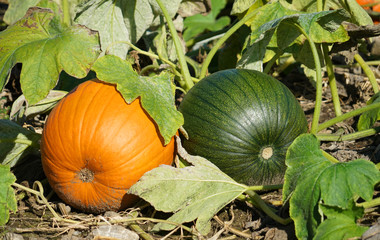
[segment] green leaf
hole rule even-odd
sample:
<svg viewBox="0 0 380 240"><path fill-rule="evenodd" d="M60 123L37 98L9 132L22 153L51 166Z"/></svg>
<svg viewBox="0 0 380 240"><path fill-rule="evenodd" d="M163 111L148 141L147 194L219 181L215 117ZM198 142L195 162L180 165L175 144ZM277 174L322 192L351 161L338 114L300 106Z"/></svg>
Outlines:
<svg viewBox="0 0 380 240"><path fill-rule="evenodd" d="M347 41L349 37L346 31L341 25L342 21L348 19L347 13L343 10L326 11L313 13L298 12L284 7L280 2L275 2L271 4L267 4L262 7L255 10L257 13L251 24L252 33L245 47L241 58L236 67L261 70L261 62L265 55L266 49L273 37L277 38L277 47L283 50L295 42L300 35L300 33L296 25L299 25L311 38L315 43L326 42L330 43ZM304 58L310 59L310 55Z"/></svg>
<svg viewBox="0 0 380 240"><path fill-rule="evenodd" d="M185 29L183 36L185 41L187 41L206 30L217 31L222 29L230 23L230 18L226 16L221 17L216 19L221 10L226 6L226 0L211 0L211 9L210 13L206 15L198 14L191 16L187 17L184 21L184 25Z"/></svg>
<svg viewBox="0 0 380 240"><path fill-rule="evenodd" d="M4 15L3 19L6 24L11 25L13 24L22 18L26 13L29 8L36 5L40 0L22 0L24 1L16 0L8 0L9 5L7 10Z"/></svg>
<svg viewBox="0 0 380 240"><path fill-rule="evenodd" d="M21 0L23 1L17 0L8 0L9 4L8 8L4 15L4 20L8 25L12 25L23 17L27 12L30 7L37 6L43 8L48 8L54 11L56 14L61 11L58 4L63 2L61 1L63 0ZM74 9L76 5L82 2L87 1L85 0L65 0L67 5L69 5L70 11L70 15L71 19L74 14ZM63 18L63 16L58 16Z"/></svg>
<svg viewBox="0 0 380 240"><path fill-rule="evenodd" d="M56 85L60 72L63 70L70 75L80 78L85 77L90 69L91 65L99 55L99 41L97 33L82 26L78 26L66 27L62 26L51 10L39 8L30 8L26 16L10 27L0 33L0 86L2 87L6 84L6 79L12 68L16 63L22 63L22 69L20 77L21 87L24 95L31 106L47 96L50 90Z"/></svg>
<svg viewBox="0 0 380 240"><path fill-rule="evenodd" d="M0 226L4 225L8 222L9 218L9 211L17 212L17 202L13 188L10 186L16 181L16 177L12 174L10 170L10 166L4 165L0 165Z"/></svg>
<svg viewBox="0 0 380 240"><path fill-rule="evenodd" d="M358 124L357 127L359 131L368 129L372 127L375 123L376 121L380 120L380 108L378 109L374 109L370 111L368 111L362 114L359 118ZM377 92L367 103L367 105L380 102L380 92Z"/></svg>
<svg viewBox="0 0 380 240"><path fill-rule="evenodd" d="M360 237L368 228L366 227L360 226L355 223L350 218L342 218L326 219L318 228L314 240L331 240L342 239L340 240L349 239L355 239Z"/></svg>
<svg viewBox="0 0 380 240"><path fill-rule="evenodd" d="M116 1L112 0L90 0L85 3L79 10L74 22L79 23L99 32L100 38L102 45L102 49L107 51L110 54L116 55L126 60L126 58L129 47L125 42L126 41L133 43L136 43L150 26L155 23L161 11L155 0L120 0ZM173 17L176 13L179 7L181 0L162 0L163 3L171 16Z"/></svg>
<svg viewBox="0 0 380 240"><path fill-rule="evenodd" d="M351 17L350 21L358 25L373 25L372 19L366 11L360 6L356 0L347 0L343 1L339 0L330 0L328 1L324 1L324 10L335 9L344 9L349 13ZM291 7L299 11L310 12L314 12L318 11L317 8L317 1L313 0L292 0Z"/></svg>
<svg viewBox="0 0 380 240"><path fill-rule="evenodd" d="M232 15L234 15L245 12L247 10L254 4L258 1L256 0L235 0L232 7L231 14Z"/></svg>
<svg viewBox="0 0 380 240"><path fill-rule="evenodd" d="M204 158L197 156L191 156L181 147L179 138L177 138L177 147L179 155L193 165L182 168L176 168L169 166L161 166L148 172L135 184L130 188L129 192L138 196L149 202L156 210L166 212L175 212L168 220L172 222L181 223L192 221L196 219L196 228L203 234L207 234L211 218L221 209L226 205L247 190L247 186L237 183L227 175L221 171L213 164ZM165 223L160 223L155 226L154 230L171 230L176 226Z"/></svg>
<svg viewBox="0 0 380 240"><path fill-rule="evenodd" d="M305 134L298 137L289 148L287 153L286 164L288 168L286 172L285 177L283 196L284 200L289 200L290 208L290 216L294 220L295 226L296 234L299 239L306 239L311 238L316 234L316 230L322 219L319 210L319 203L329 206L335 206L345 210L350 207L350 201L359 197L363 198L367 201L372 198L375 184L380 181L380 173L372 162L360 159L349 162L333 164L323 156L322 152L319 148L319 143L316 137L310 134Z"/></svg>
<svg viewBox="0 0 380 240"><path fill-rule="evenodd" d="M8 165L11 167L15 166L19 161L23 157L29 153L33 152L37 152L39 149L39 145L40 135L36 133L26 129L11 121L10 120L0 119L0 163L4 165Z"/></svg>
<svg viewBox="0 0 380 240"><path fill-rule="evenodd" d="M337 218L345 218L349 219L353 222L355 222L364 215L364 209L365 208L356 206L355 202L353 200L349 200L351 201L348 201L348 206L345 210L339 207L333 206L329 206L324 204L320 204L320 208L323 213L326 217L330 219Z"/></svg>
<svg viewBox="0 0 380 240"><path fill-rule="evenodd" d="M178 129L183 123L183 116L176 108L174 104L174 85L171 80L172 76L166 72L150 77L139 76L132 68L130 63L114 55L105 55L97 60L92 68L96 72L98 79L107 82L117 84L117 88L128 103L130 103L138 97L141 97L142 106L155 121L157 123L159 130L165 141L165 144L169 143L171 139L176 133Z"/></svg>
<svg viewBox="0 0 380 240"><path fill-rule="evenodd" d="M323 212L328 218L328 219L322 222L317 229L316 234L314 238L316 240L324 240L347 239L351 238L360 237L368 228L356 224L356 220L364 215L364 209L361 207L356 207L354 201L349 201L349 208L346 210L336 207L331 207L322 205L320 206Z"/></svg>

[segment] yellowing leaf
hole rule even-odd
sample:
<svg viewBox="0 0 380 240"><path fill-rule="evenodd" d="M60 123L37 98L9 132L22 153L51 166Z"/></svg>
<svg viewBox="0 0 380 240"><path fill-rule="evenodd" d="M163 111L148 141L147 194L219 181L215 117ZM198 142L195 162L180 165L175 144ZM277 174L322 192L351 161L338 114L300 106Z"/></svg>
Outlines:
<svg viewBox="0 0 380 240"><path fill-rule="evenodd" d="M177 138L177 148L180 155L193 165L182 168L176 168L169 166L161 166L146 173L136 184L131 187L130 192L144 199L154 206L156 210L175 213L167 220L172 222L181 223L192 221L197 219L196 224L197 230L204 234L207 234L210 220L219 210L244 192L247 188L246 186L238 183L221 171L209 161L201 157L188 155L179 143L179 138ZM155 226L155 230L171 230L176 226L164 223Z"/></svg>

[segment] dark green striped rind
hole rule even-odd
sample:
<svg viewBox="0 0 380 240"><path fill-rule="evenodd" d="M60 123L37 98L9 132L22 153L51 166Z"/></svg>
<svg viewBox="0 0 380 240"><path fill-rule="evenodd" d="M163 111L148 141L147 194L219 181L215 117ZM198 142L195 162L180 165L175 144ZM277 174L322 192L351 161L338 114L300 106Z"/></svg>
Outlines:
<svg viewBox="0 0 380 240"><path fill-rule="evenodd" d="M263 73L251 70L234 69L232 70L224 70L213 74L203 79L192 88L185 96L179 108L184 117L184 127L189 136L189 140L183 139L183 146L190 154L205 157L216 165L223 171L239 182L250 185L265 184L281 184L286 167L284 162L287 148L297 136L307 131L307 123L305 115L298 102L288 88L277 80ZM261 150L266 147L273 147L273 156L265 160L261 155Z"/></svg>

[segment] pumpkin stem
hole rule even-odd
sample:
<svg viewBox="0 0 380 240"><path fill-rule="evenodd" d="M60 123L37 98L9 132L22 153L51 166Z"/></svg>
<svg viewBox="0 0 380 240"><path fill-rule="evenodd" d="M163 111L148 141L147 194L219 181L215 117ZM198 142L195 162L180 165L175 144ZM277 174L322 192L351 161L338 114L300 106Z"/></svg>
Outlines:
<svg viewBox="0 0 380 240"><path fill-rule="evenodd" d="M266 147L262 149L261 153L261 157L265 159L266 160L270 159L273 155L273 148L271 147Z"/></svg>
<svg viewBox="0 0 380 240"><path fill-rule="evenodd" d="M88 168L84 168L80 170L78 174L79 179L84 182L92 182L94 178L94 173L90 170Z"/></svg>

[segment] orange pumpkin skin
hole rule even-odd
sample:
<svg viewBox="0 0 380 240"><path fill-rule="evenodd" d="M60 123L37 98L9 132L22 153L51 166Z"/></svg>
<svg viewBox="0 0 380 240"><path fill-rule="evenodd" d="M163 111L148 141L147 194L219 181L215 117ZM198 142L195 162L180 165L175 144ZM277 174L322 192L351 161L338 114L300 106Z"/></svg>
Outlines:
<svg viewBox="0 0 380 240"><path fill-rule="evenodd" d="M111 209L115 211L124 209L134 203L138 197L127 194L128 189L139 180L144 173L162 164L171 164L175 155L175 148L174 139L164 147L163 141L154 122L142 108L138 98L130 104L126 103L114 86L95 79L81 84L61 100L49 115L44 128L41 141L41 153L43 169L52 188L62 200L73 207L86 212L101 213Z"/></svg>

